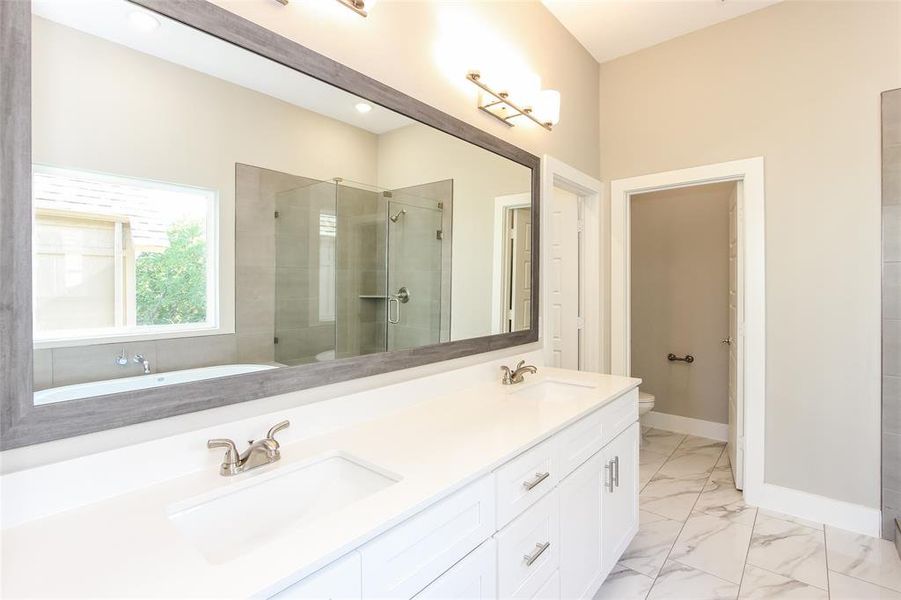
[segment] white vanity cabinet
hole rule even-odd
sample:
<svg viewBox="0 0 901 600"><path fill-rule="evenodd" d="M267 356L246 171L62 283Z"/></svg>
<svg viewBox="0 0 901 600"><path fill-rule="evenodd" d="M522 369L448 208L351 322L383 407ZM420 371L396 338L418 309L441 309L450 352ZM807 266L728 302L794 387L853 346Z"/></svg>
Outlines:
<svg viewBox="0 0 901 600"><path fill-rule="evenodd" d="M638 526L638 451L639 435L637 389L633 389L590 413L487 474L389 530L343 558L279 594L279 598L368 598L465 599L569 600L592 597L634 536Z"/></svg>
<svg viewBox="0 0 901 600"><path fill-rule="evenodd" d="M559 492L561 520L560 529L560 568L562 585L561 598L582 598L589 594L597 585L602 573L603 561L603 532L602 527L605 463L603 452L598 452L576 470L560 484Z"/></svg>
<svg viewBox="0 0 901 600"><path fill-rule="evenodd" d="M605 465L606 478L602 500L603 513L602 520L603 555L604 573L608 573L625 550L638 530L638 486L640 425L635 421L630 427L621 433L603 449L601 454Z"/></svg>
<svg viewBox="0 0 901 600"><path fill-rule="evenodd" d="M360 571L361 567L361 558L359 552L354 551L335 561L309 576L276 594L270 598L281 600L349 600L360 599L362 594Z"/></svg>

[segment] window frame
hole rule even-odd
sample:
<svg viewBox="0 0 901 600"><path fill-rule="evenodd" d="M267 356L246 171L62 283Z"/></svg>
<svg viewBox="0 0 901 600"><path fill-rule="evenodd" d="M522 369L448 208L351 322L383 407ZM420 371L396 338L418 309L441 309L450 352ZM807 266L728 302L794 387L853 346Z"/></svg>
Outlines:
<svg viewBox="0 0 901 600"><path fill-rule="evenodd" d="M34 162L32 166L32 180L37 173L56 175L81 175L99 181L105 181L122 185L133 185L160 190L196 193L206 199L206 254L207 276L206 283L207 319L202 323L105 328L97 328L86 330L73 330L74 334L40 336L33 332L33 349L46 349L95 345L99 344L180 338L233 333L222 326L220 289L220 192L215 189L191 185L173 183L124 175L118 175L77 168L63 168ZM34 231L37 209L32 198L31 226Z"/></svg>

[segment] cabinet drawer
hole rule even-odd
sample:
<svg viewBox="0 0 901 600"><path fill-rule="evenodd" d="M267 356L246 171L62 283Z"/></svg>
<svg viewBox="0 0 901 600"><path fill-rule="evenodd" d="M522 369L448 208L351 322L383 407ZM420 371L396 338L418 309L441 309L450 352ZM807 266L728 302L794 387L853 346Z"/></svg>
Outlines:
<svg viewBox="0 0 901 600"><path fill-rule="evenodd" d="M442 575L416 596L414 600L446 600L451 598L470 600L491 600L496 598L497 590L496 542L492 537Z"/></svg>
<svg viewBox="0 0 901 600"><path fill-rule="evenodd" d="M616 437L633 423L638 420L638 388L634 389L600 409L603 418L602 429L603 444L605 445Z"/></svg>
<svg viewBox="0 0 901 600"><path fill-rule="evenodd" d="M499 598L531 598L542 589L552 574L559 568L559 508L557 491L555 490L545 496L497 534L498 594Z"/></svg>
<svg viewBox="0 0 901 600"><path fill-rule="evenodd" d="M502 466L496 471L498 528L502 527L534 503L555 486L559 479L555 436L534 447Z"/></svg>
<svg viewBox="0 0 901 600"><path fill-rule="evenodd" d="M548 580L532 597L532 600L557 600L561 598L561 591L560 587L561 583L560 571L555 571Z"/></svg>
<svg viewBox="0 0 901 600"><path fill-rule="evenodd" d="M361 548L363 598L411 598L495 532L495 503L493 474L483 478L419 513L383 534Z"/></svg>
<svg viewBox="0 0 901 600"><path fill-rule="evenodd" d="M359 600L362 596L361 582L360 578L361 564L360 554L354 551L271 597L272 599L285 600L291 599L304 600Z"/></svg>

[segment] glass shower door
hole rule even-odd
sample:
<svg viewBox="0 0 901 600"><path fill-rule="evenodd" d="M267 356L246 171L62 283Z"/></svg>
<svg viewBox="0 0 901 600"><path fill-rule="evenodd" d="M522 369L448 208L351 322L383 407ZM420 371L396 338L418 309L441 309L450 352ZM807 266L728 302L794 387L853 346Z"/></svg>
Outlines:
<svg viewBox="0 0 901 600"><path fill-rule="evenodd" d="M387 350L399 350L440 342L441 289L442 273L442 213L440 209L418 207L411 204L388 201L387 320Z"/></svg>
<svg viewBox="0 0 901 600"><path fill-rule="evenodd" d="M275 193L275 344L274 358L279 364L292 365L329 360L335 358L336 318L337 314L336 283L337 265L335 184L330 182L322 182L296 177L297 187ZM290 176L282 175L282 180L289 181Z"/></svg>

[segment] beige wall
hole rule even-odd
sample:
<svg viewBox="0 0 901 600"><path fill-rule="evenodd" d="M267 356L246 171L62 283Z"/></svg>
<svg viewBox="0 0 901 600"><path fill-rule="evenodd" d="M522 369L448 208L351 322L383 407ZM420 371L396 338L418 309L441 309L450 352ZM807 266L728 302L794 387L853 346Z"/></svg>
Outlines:
<svg viewBox="0 0 901 600"><path fill-rule="evenodd" d="M598 65L591 56L539 2L525 1L486 2L430 1L381 1L366 19L356 15L333 0L297 0L284 7L273 0L259 1L235 0L213 0L217 4L475 126L538 155L546 152L593 176L598 176ZM552 133L528 123L508 128L476 109L476 87L465 79L467 69L483 69L497 57L504 57L498 68L512 68L519 63L541 76L543 87L560 90L562 97L561 120Z"/></svg>
<svg viewBox="0 0 901 600"><path fill-rule="evenodd" d="M901 86L901 4L894 2L794 2L788 1L604 64L600 70L601 175L606 180L755 156L766 157L767 372L765 478L767 482L877 508L879 504L880 252L879 92Z"/></svg>
<svg viewBox="0 0 901 600"><path fill-rule="evenodd" d="M635 195L631 201L631 366L633 375L642 378L642 390L656 395L654 411L727 424L728 348L720 342L728 333L729 221L729 199L735 188L735 183L722 183ZM666 357L671 352L678 355L693 354L695 363L669 362Z"/></svg>

